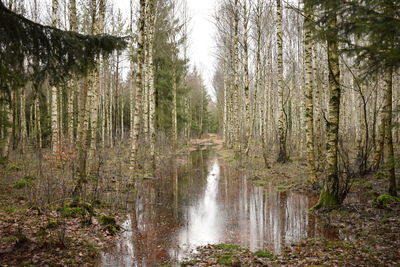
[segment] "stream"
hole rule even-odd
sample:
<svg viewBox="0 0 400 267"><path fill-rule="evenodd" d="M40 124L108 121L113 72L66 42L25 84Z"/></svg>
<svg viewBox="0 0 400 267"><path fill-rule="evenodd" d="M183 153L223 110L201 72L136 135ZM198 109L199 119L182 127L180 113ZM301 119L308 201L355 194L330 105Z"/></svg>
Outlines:
<svg viewBox="0 0 400 267"><path fill-rule="evenodd" d="M321 226L313 215L308 214L308 210L317 200L316 196L287 191L278 193L272 186L261 187L253 185L246 177L234 168L220 159L213 150L202 150L191 152L184 164L172 163L172 167L165 171L160 179L144 180L138 184L138 194L123 226L124 231L116 246L107 251L102 253L100 266L137 266L141 267L156 266L162 262L179 262L189 255L197 246L220 243L226 243L238 245L248 248L254 251L261 249L280 253L284 245L289 245L307 237L333 235Z"/></svg>

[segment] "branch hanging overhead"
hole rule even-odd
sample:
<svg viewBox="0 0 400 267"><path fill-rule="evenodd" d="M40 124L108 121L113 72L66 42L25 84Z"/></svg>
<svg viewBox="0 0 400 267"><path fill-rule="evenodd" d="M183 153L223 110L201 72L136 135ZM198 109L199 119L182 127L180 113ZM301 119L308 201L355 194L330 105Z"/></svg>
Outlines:
<svg viewBox="0 0 400 267"><path fill-rule="evenodd" d="M125 38L105 35L84 35L70 31L65 31L52 27L41 25L30 20L7 9L0 0L0 90L9 90L15 88L21 87L28 81L32 81L36 84L39 84L48 78L51 83L58 83L67 77L72 74L80 75L84 75L95 66L95 57L100 54L106 55L115 50L123 50L127 44Z"/></svg>

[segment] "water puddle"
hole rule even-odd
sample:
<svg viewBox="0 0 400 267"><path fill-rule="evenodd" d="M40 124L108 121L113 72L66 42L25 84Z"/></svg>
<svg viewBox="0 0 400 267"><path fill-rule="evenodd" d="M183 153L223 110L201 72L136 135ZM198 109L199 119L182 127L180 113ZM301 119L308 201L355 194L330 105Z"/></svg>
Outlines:
<svg viewBox="0 0 400 267"><path fill-rule="evenodd" d="M315 217L308 214L308 210L316 201L316 196L310 196L293 192L278 192L271 188L256 187L233 168L219 160L213 151L193 151L188 157L187 163L179 167L174 163L161 179L143 181L138 186L139 195L135 200L134 206L123 226L126 230L116 246L101 255L101 266L156 266L161 262L177 262L187 256L196 246L219 243L227 243L239 245L254 250L265 249L279 253L282 249L283 245L295 243L306 237L332 235L317 223Z"/></svg>

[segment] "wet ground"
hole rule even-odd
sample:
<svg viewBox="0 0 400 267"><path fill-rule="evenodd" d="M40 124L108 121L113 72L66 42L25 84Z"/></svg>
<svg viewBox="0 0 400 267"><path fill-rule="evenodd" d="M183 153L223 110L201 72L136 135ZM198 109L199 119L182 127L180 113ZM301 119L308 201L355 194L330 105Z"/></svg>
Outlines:
<svg viewBox="0 0 400 267"><path fill-rule="evenodd" d="M163 262L173 263L184 259L192 250L201 245L223 243L235 244L255 251L261 249L280 253L283 246L298 242L307 237L322 236L332 239L337 238L337 232L325 229L318 223L317 218L308 213L308 209L316 202L317 196L288 191L280 192L267 186L261 187L255 186L242 174L230 165L225 163L211 150L191 152L185 164L172 163L172 167L159 178L144 180L137 185L138 194L123 225L124 231L121 238L115 247L101 255L101 266L156 266Z"/></svg>

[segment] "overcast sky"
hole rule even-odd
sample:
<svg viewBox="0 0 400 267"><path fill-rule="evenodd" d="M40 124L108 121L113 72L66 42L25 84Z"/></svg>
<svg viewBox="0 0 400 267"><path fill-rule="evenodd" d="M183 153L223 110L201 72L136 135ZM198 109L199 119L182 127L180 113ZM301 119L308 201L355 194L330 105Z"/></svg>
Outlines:
<svg viewBox="0 0 400 267"><path fill-rule="evenodd" d="M210 95L212 94L212 80L214 72L214 59L213 55L215 46L214 41L215 28L213 23L212 18L217 0L186 0L187 2L190 21L189 34L189 57L192 66L196 66L202 75L206 87ZM130 4L130 0L114 0L115 5L120 8L126 16L129 16Z"/></svg>

